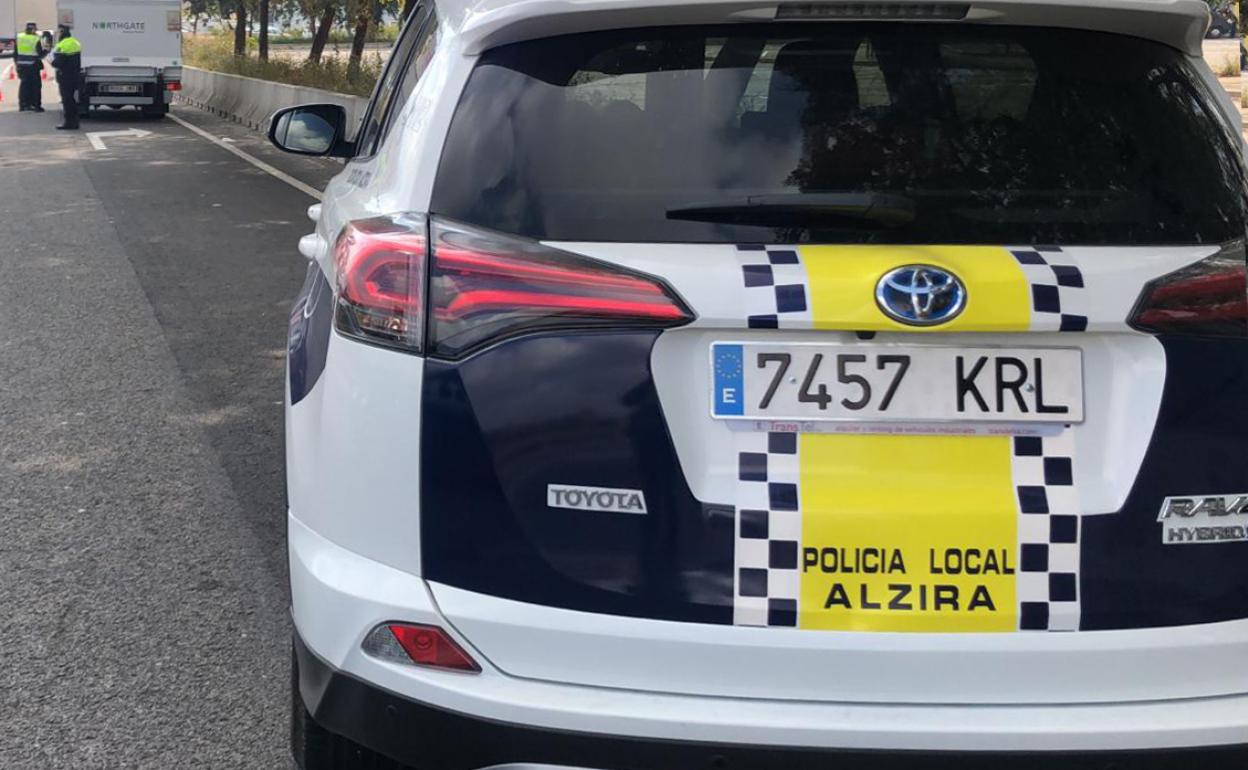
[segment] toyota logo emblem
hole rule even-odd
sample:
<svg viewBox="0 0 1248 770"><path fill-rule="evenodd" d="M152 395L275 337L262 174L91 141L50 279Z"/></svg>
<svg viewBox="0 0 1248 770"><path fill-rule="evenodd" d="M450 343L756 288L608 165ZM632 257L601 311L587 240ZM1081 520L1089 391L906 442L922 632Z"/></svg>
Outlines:
<svg viewBox="0 0 1248 770"><path fill-rule="evenodd" d="M967 292L961 280L947 270L927 265L911 265L895 269L883 276L877 284L876 295L877 304L888 317L903 324L914 326L931 326L949 322L962 313L966 306Z"/></svg>

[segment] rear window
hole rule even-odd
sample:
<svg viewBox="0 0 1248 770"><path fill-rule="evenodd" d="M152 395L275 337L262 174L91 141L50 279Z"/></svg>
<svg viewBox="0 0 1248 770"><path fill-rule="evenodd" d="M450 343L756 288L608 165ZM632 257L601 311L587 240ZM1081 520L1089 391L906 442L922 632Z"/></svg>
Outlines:
<svg viewBox="0 0 1248 770"><path fill-rule="evenodd" d="M1178 50L1120 35L1038 28L882 23L823 23L628 30L544 39L499 48L484 54L465 89L449 133L434 192L433 212L464 222L537 239L564 241L1072 244L1197 244L1242 238L1245 232L1245 179L1236 134L1199 72Z"/></svg>

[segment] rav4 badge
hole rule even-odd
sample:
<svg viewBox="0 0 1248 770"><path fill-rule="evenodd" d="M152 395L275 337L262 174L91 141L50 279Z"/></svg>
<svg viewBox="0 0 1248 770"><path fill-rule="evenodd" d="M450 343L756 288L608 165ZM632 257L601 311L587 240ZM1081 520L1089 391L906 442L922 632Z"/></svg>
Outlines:
<svg viewBox="0 0 1248 770"><path fill-rule="evenodd" d="M1158 520L1163 524L1163 543L1169 545L1248 541L1248 494L1236 495L1195 496L1165 498Z"/></svg>

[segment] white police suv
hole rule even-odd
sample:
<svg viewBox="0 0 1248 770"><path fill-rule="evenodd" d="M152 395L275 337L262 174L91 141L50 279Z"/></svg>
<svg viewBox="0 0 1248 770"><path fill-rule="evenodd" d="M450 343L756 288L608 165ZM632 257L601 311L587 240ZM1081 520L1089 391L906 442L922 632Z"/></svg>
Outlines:
<svg viewBox="0 0 1248 770"><path fill-rule="evenodd" d="M1240 118L1200 55L1209 10L1199 0L1003 0L876 2L728 0L421 0L405 26L358 133L335 105L305 105L277 113L270 137L288 151L347 158L300 248L313 262L290 322L287 428L290 563L295 641L293 750L302 767L587 768L593 770L1248 767L1248 291L1245 286L1246 176Z"/></svg>

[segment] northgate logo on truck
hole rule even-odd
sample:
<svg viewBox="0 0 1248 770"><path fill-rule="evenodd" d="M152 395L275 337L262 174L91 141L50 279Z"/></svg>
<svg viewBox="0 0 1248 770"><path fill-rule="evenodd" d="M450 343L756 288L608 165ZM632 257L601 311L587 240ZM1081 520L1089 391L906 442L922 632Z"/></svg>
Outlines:
<svg viewBox="0 0 1248 770"><path fill-rule="evenodd" d="M91 23L91 29L101 31L119 31L125 33L141 33L145 31L145 22L139 21L98 21Z"/></svg>

